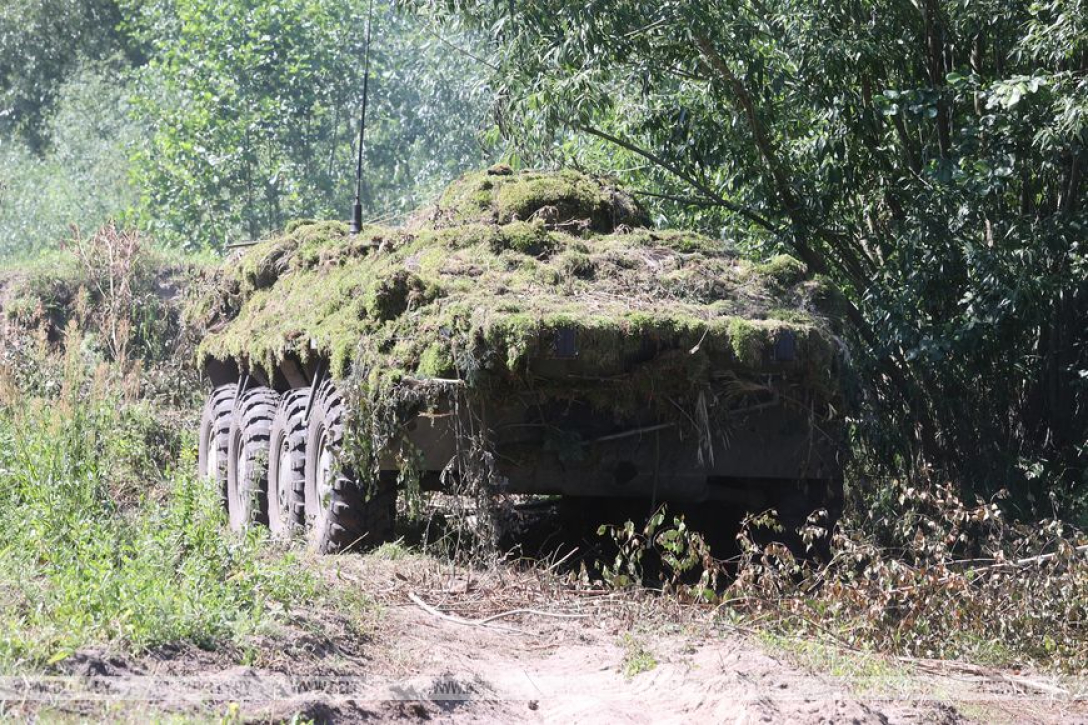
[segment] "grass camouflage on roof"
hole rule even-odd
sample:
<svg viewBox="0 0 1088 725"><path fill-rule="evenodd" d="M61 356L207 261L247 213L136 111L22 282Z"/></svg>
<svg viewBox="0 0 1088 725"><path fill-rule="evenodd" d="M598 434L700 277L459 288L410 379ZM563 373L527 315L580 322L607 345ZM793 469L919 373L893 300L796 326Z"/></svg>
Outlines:
<svg viewBox="0 0 1088 725"><path fill-rule="evenodd" d="M820 391L821 405L837 397L838 352L834 334L835 295L827 284L806 278L802 264L785 255L757 265L743 261L719 241L688 232L653 230L633 198L605 182L574 172L514 172L502 167L469 175L454 183L435 204L401 228L369 226L353 237L340 222L299 222L227 261L189 305L188 323L205 332L198 355L269 371L287 354L306 360L318 355L328 359L334 377L346 379L354 364L356 376L375 389L411 379L461 378L470 390L549 385L582 392L612 407L640 404L633 396L669 389L677 396L704 389L718 380L757 379L770 373L808 391ZM795 360L774 361L775 344L785 336L794 339ZM557 334L572 336L576 354L558 360Z"/></svg>

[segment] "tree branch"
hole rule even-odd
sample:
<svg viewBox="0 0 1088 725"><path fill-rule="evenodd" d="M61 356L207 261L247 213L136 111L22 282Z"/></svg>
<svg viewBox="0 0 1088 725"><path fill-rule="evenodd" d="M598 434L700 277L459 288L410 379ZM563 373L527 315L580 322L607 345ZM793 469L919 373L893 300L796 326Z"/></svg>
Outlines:
<svg viewBox="0 0 1088 725"><path fill-rule="evenodd" d="M746 87L715 49L713 44L705 35L693 33L694 40L705 61L729 87L733 97L745 116L758 151L772 176L777 194L798 233L794 235L792 246L812 271L826 274L831 269L826 256L808 243L805 237L810 233L818 236L847 259L847 252L839 235L817 224L810 224L806 213L793 193L793 188L769 136L758 114L753 100ZM915 381L909 375L910 368L903 359L883 357L878 360L880 367L893 383L915 420L920 422L924 445L930 453L936 450L934 433L936 429L929 411L920 401L924 400ZM862 313L850 300L845 300L845 314L860 336L872 350L880 349L873 329ZM868 281L857 264L845 264L840 260L841 269L859 290L865 290Z"/></svg>
<svg viewBox="0 0 1088 725"><path fill-rule="evenodd" d="M671 173L704 195L716 205L727 209L744 217L771 232L778 233L779 229L771 222L757 213L751 210L724 199L712 189L685 172L675 165L649 151L594 127L586 125L578 125L577 129L619 146L648 160Z"/></svg>
<svg viewBox="0 0 1088 725"><path fill-rule="evenodd" d="M949 158L951 143L950 137L951 121L947 101L941 89L944 84L944 29L941 22L940 9L936 0L925 0L923 11L925 29L928 72L933 89L937 92L937 115L935 120L941 157L945 159Z"/></svg>
<svg viewBox="0 0 1088 725"><path fill-rule="evenodd" d="M759 116L754 102L746 86L733 72L726 61L718 54L708 37L695 33L694 39L705 61L729 86L735 101L740 105L760 155L770 171L776 192L793 224L800 234L795 236L793 246L801 258L814 272L827 274L830 268L826 257L806 241L804 237L810 233L820 238L841 257L840 264L858 290L866 290L868 277L858 256L841 235L817 223L812 223L793 191L791 181L785 172L777 151Z"/></svg>
<svg viewBox="0 0 1088 725"><path fill-rule="evenodd" d="M717 201L712 199L700 198L654 192L639 189L641 190L627 190L636 196L645 196L662 199L690 206L713 207L718 207L722 205Z"/></svg>
<svg viewBox="0 0 1088 725"><path fill-rule="evenodd" d="M444 45L452 50L497 73L500 73L500 68L494 64L451 42L438 33L428 27L424 26L423 31L437 40Z"/></svg>
<svg viewBox="0 0 1088 725"><path fill-rule="evenodd" d="M736 101L741 107L754 138L758 151L769 168L774 179L776 190L791 217L797 223L804 220L795 217L801 209L781 167L776 151L759 118L753 101L745 86L715 49L711 41L705 35L695 34L695 41L705 61L729 86Z"/></svg>

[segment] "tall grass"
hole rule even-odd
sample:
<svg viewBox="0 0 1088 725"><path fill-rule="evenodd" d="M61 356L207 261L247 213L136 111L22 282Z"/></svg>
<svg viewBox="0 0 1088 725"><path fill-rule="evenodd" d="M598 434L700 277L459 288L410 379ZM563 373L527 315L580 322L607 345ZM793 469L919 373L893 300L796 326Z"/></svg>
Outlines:
<svg viewBox="0 0 1088 725"><path fill-rule="evenodd" d="M78 345L71 344L64 382L55 396L19 392L15 385L0 386L0 521L0 665L1 672L33 671L61 660L82 647L100 644L134 652L166 643L187 642L211 648L249 634L300 597L313 595L313 581L291 556L262 554L260 534L234 538L225 532L218 494L211 483L193 478L191 446L180 446L177 430L165 430L146 403L128 401L101 380L92 380L78 363ZM160 457L147 455L144 440L161 439L184 454L174 470L163 470Z"/></svg>

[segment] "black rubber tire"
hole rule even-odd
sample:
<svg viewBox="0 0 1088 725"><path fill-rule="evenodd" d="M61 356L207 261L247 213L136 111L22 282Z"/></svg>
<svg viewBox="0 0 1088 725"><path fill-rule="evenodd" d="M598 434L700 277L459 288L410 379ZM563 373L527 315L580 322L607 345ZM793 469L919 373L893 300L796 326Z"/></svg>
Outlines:
<svg viewBox="0 0 1088 725"><path fill-rule="evenodd" d="M305 507L309 541L312 548L319 553L334 553L356 548L375 546L392 538L395 519L396 485L385 477L373 486L361 485L350 471L343 470L336 459L343 442L345 411L342 396L331 381L325 381L319 388L311 410L306 443ZM328 485L319 485L323 469L329 471ZM323 466L322 459L326 450L330 459Z"/></svg>
<svg viewBox="0 0 1088 725"><path fill-rule="evenodd" d="M307 433L305 410L309 394L309 389L297 389L284 394L271 425L268 474L268 512L269 528L274 538L289 539L303 531L305 520L305 456Z"/></svg>
<svg viewBox="0 0 1088 725"><path fill-rule="evenodd" d="M201 479L212 478L215 482L225 510L227 491L227 461L230 429L238 385L231 383L216 388L209 396L203 408L199 431L198 456L198 475ZM209 470L212 461L217 461L216 470Z"/></svg>
<svg viewBox="0 0 1088 725"><path fill-rule="evenodd" d="M227 476L227 507L230 526L234 531L241 531L254 524L268 525L268 471L270 434L272 422L279 405L280 395L270 388L261 386L251 388L245 391L235 407L229 436Z"/></svg>

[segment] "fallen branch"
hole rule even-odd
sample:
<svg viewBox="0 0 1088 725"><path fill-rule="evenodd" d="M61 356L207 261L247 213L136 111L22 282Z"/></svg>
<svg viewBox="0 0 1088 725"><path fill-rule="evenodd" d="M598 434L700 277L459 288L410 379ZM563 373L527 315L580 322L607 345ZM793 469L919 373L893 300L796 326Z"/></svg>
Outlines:
<svg viewBox="0 0 1088 725"><path fill-rule="evenodd" d="M592 440L588 443L597 443L608 442L659 431L674 427L674 423L666 423L648 426L626 431L619 433L602 436Z"/></svg>
<svg viewBox="0 0 1088 725"><path fill-rule="evenodd" d="M967 568L967 572L977 572L990 569L1009 568L1022 568L1033 564L1045 562L1051 560L1059 556L1064 552L1054 552L1008 561L999 561L992 559L988 560L994 563L983 566ZM1081 554L1088 553L1088 545L1083 545L1074 548L1072 554ZM953 562L950 566L958 564L961 562ZM987 561L985 560L973 560L976 561Z"/></svg>
<svg viewBox="0 0 1088 725"><path fill-rule="evenodd" d="M944 674L954 671L973 676L981 680L999 681L1006 682L1022 689L1027 688L1040 692L1062 697L1068 697L1072 695L1071 691L1050 682L1045 682L1019 675L1008 674L995 669L956 660L944 660L894 655L894 659L930 672Z"/></svg>
<svg viewBox="0 0 1088 725"><path fill-rule="evenodd" d="M589 618L589 614L549 612L540 610L521 608L506 611L477 620L473 623L482 624L486 624L499 619L514 615L523 614L532 614L538 616L565 619L576 619Z"/></svg>
<svg viewBox="0 0 1088 725"><path fill-rule="evenodd" d="M403 382L416 386L426 385L430 384L452 386L466 386L465 380L445 378L430 377L428 378L405 378Z"/></svg>
<svg viewBox="0 0 1088 725"><path fill-rule="evenodd" d="M908 593L925 587L939 586L947 584L958 579L966 579L969 575L986 573L1000 570L1021 569L1036 564L1044 563L1060 556L1063 552L1054 552L1015 560L999 561L993 559L987 560L953 561L946 565L952 572L935 580L897 588L889 591L890 594ZM961 570L952 568L980 561L990 561L995 562L982 566L974 566ZM1072 555L1088 554L1088 544L1073 548Z"/></svg>
<svg viewBox="0 0 1088 725"><path fill-rule="evenodd" d="M530 633L513 628L496 625L492 625L484 624L445 613L433 607L425 602L414 593L409 591L408 596L410 600L422 609L433 616L443 620L458 624L470 626L478 626L506 631L524 635L529 635Z"/></svg>
<svg viewBox="0 0 1088 725"><path fill-rule="evenodd" d="M579 547L574 547L573 549L560 559L554 563L549 566L546 570L547 574L548 573L552 572L572 557L576 553L579 551Z"/></svg>
<svg viewBox="0 0 1088 725"><path fill-rule="evenodd" d="M550 612L532 609L515 609L503 612L483 618L474 620L467 619L443 612L428 604L413 592L408 592L408 598L425 611L443 620L462 625L490 628L531 636L531 633L515 628L491 624L496 620L519 614L531 614L545 617L569 619L590 617L588 614L574 614Z"/></svg>

